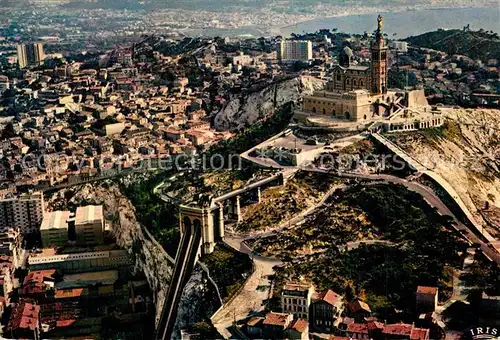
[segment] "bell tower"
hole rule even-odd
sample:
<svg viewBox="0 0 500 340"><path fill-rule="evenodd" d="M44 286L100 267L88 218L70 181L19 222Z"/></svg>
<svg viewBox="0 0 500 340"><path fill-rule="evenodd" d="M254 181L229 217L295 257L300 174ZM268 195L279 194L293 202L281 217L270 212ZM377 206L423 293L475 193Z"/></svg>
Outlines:
<svg viewBox="0 0 500 340"><path fill-rule="evenodd" d="M387 92L387 46L383 37L382 29L383 27L383 17L379 15L378 18L378 27L376 33L375 39L372 43L371 48L371 59L372 63L371 70L371 90L372 94L381 94Z"/></svg>

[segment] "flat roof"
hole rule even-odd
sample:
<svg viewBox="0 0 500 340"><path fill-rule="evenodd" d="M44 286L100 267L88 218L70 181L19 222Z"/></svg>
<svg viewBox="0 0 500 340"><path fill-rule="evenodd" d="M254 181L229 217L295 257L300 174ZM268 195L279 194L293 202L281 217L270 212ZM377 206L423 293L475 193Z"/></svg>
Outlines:
<svg viewBox="0 0 500 340"><path fill-rule="evenodd" d="M103 217L103 206L101 205L96 206L92 205L87 205L89 206L79 207L77 208L76 213L75 224L84 224L93 223L97 221L102 221Z"/></svg>
<svg viewBox="0 0 500 340"><path fill-rule="evenodd" d="M114 258L119 257L128 256L128 251L123 249L106 251L91 252L81 253L63 254L59 255L55 254L55 250L47 248L40 254L33 254L28 257L28 263L31 265L46 263L51 263L69 261L76 261L89 260L103 258Z"/></svg>
<svg viewBox="0 0 500 340"><path fill-rule="evenodd" d="M54 211L52 212L46 212L44 215L41 226L40 225L40 230L59 229L68 229L68 225L67 221L69 220L71 213L70 211Z"/></svg>
<svg viewBox="0 0 500 340"><path fill-rule="evenodd" d="M63 281L56 283L56 289L82 288L92 285L100 284L105 285L110 285L115 283L118 279L119 275L117 270L110 270L106 271L88 272L64 275Z"/></svg>

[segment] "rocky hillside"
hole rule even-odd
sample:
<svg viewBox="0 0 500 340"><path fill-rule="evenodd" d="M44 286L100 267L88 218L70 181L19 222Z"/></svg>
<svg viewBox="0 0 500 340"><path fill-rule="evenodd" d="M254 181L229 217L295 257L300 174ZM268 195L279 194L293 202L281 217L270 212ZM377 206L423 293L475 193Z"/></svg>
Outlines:
<svg viewBox="0 0 500 340"><path fill-rule="evenodd" d="M201 267L198 264L194 269L192 274L184 289L178 309L176 324L174 330L175 338L180 337L180 330L201 321L207 321L210 317L221 305L220 300L218 300L214 287L207 281L206 276Z"/></svg>
<svg viewBox="0 0 500 340"><path fill-rule="evenodd" d="M323 88L324 83L318 79L307 77L298 77L293 79L277 82L269 85L260 91L245 95L234 95L226 104L223 109L216 113L214 123L216 128L225 130L234 128L239 129L253 124L267 117L271 114L275 112L275 108L278 108L289 102L297 102L302 94L309 94L316 90Z"/></svg>
<svg viewBox="0 0 500 340"><path fill-rule="evenodd" d="M500 110L492 110L450 109L443 111L447 119L445 126L441 128L402 134L390 134L389 137L415 158L429 166L434 167L436 172L442 175L454 188L471 211L476 213L477 217L485 221L491 234L500 237Z"/></svg>
<svg viewBox="0 0 500 340"><path fill-rule="evenodd" d="M137 221L135 208L120 190L119 185L111 181L105 181L98 184L88 184L59 191L48 200L50 210L62 209L87 204L103 204L106 219L111 226L118 245L128 250L135 257L135 270L144 273L153 293L156 310L156 320L158 320L168 291L174 264L173 260L148 231ZM202 321L206 321L220 306L220 301L213 285L207 279L199 265L197 265L183 293L179 307L175 330L176 337L178 337L180 329L192 324ZM126 177L120 180L126 184L138 178L134 177Z"/></svg>
<svg viewBox="0 0 500 340"><path fill-rule="evenodd" d="M450 55L457 54L464 55L474 59L478 59L486 61L490 58L500 58L500 39L497 33L482 31L484 30L472 31L467 29L463 30L441 30L430 32L420 35L410 37L406 39L410 44L422 47L443 51Z"/></svg>
<svg viewBox="0 0 500 340"><path fill-rule="evenodd" d="M159 317L167 292L173 267L172 261L163 249L146 230L141 228L140 224L136 219L135 210L131 203L120 191L118 185L108 181L97 184L88 184L62 190L48 200L50 211L73 205L92 204L102 204L104 208L105 218L111 226L118 245L128 250L135 257L135 270L139 271L144 273L153 292L157 318Z"/></svg>

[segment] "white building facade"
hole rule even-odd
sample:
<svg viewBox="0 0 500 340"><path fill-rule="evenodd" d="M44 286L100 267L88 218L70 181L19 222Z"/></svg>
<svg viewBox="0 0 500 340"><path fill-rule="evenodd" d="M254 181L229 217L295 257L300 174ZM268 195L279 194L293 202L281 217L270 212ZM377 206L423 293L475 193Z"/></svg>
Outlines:
<svg viewBox="0 0 500 340"><path fill-rule="evenodd" d="M282 40L280 43L278 53L281 61L307 61L312 59L312 41L287 40Z"/></svg>

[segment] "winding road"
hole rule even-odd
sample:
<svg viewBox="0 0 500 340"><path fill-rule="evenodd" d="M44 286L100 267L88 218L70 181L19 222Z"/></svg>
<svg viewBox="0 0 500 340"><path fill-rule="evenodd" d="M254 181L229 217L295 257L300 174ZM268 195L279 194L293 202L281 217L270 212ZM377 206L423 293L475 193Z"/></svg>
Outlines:
<svg viewBox="0 0 500 340"><path fill-rule="evenodd" d="M413 182L406 179L384 174L369 174L347 173L338 173L338 175L345 177L358 178L376 180L382 180L389 183L399 184L403 185L410 190L420 194L430 206L436 208L440 214L449 216L453 219L455 228L462 233L463 236L472 243L478 243L482 251L490 260L500 264L500 254L493 249L489 247L489 245L480 238L469 228L460 221L431 189L417 182ZM302 170L323 173L328 173L330 171L312 168L307 168Z"/></svg>
<svg viewBox="0 0 500 340"><path fill-rule="evenodd" d="M341 185L333 185L323 196L320 201L306 209L297 215L279 225L278 227L268 231L259 233L239 234L228 231L225 232L225 243L235 250L250 255L254 263L255 269L245 284L241 292L232 300L213 315L211 321L224 338L231 338L232 335L230 331L234 321L243 319L254 313L264 310L267 298L268 300L272 292L272 281L268 278L274 274L274 267L283 263L276 259L259 255L245 243L245 240L258 237L261 238L268 237L277 233L288 227L299 224L307 218L307 216L325 204L328 198L338 189L342 187Z"/></svg>
<svg viewBox="0 0 500 340"><path fill-rule="evenodd" d="M244 242L245 238L232 234L226 234L225 243L237 251L243 253L250 255L254 264L254 270L239 293L211 317L212 323L224 338L231 338L233 334L229 331L234 321L243 319L254 313L259 312L265 309L266 302L272 292L272 281L270 278L274 273L273 267L277 265L281 265L281 261L271 258L256 255Z"/></svg>
<svg viewBox="0 0 500 340"><path fill-rule="evenodd" d="M244 241L250 237L266 237L276 233L287 227L300 223L311 213L324 204L327 200L339 186L335 186L326 193L320 202L311 207L272 230L258 234L237 235L226 231L225 242L234 249L250 255L254 261L255 269L245 284L241 292L211 317L212 322L224 338L231 338L230 329L234 321L246 318L253 313L263 310L272 290L272 283L268 277L274 273L273 267L282 263L278 260L257 255ZM334 173L339 176L372 180L403 185L409 190L420 194L429 205L437 210L441 215L450 216L453 220L453 227L458 231L471 243L479 244L482 251L490 260L500 264L500 254L493 249L469 228L461 222L430 188L419 183L407 179L385 174ZM412 158L396 145L389 141L383 136L376 134L371 135L380 142L388 146L390 150L398 155L409 164L414 166L418 172L425 173L436 181L450 194L480 234L482 234L473 217L451 186L437 174ZM279 165L272 160L248 156L255 147L240 155L244 158L265 167L276 167L292 174L299 170L331 174L331 171L314 168L284 167ZM359 135L340 140L341 144L351 144L363 137ZM269 142L287 133L283 132L256 147L265 147ZM356 247L357 243L350 246ZM440 182L444 181L444 185Z"/></svg>
<svg viewBox="0 0 500 340"><path fill-rule="evenodd" d="M421 162L408 155L404 150L388 139L377 133L373 133L372 135L377 141L385 146L394 153L400 157L408 164L418 171L418 172L427 176L444 189L463 212L470 223L475 227L476 231L484 237L488 242L494 246L496 242L496 239L490 235L476 219L475 217L450 183L439 174L434 171Z"/></svg>

